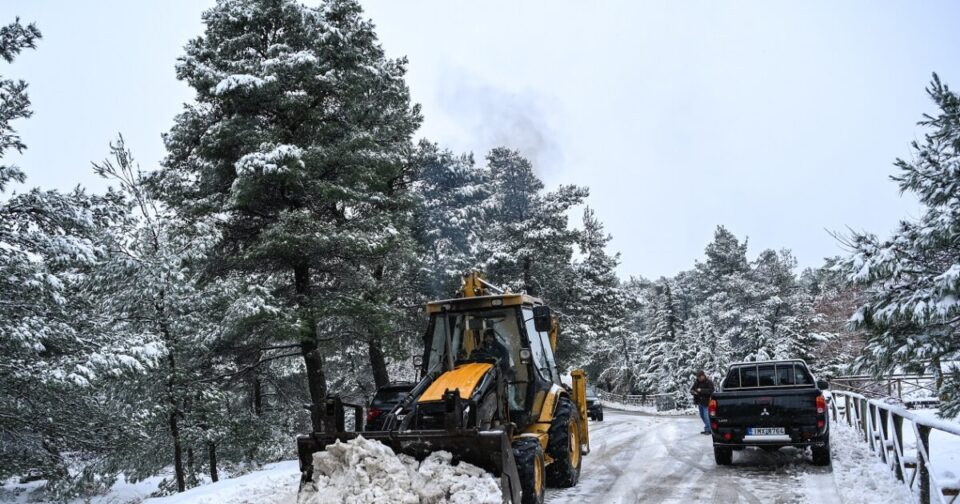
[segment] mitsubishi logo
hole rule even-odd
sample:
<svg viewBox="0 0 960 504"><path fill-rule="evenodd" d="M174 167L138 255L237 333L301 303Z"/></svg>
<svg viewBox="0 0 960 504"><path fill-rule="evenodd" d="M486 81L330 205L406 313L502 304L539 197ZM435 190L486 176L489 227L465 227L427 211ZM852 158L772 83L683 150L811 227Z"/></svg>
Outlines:
<svg viewBox="0 0 960 504"><path fill-rule="evenodd" d="M760 414L762 416L769 416L770 414L765 406L763 410Z"/></svg>

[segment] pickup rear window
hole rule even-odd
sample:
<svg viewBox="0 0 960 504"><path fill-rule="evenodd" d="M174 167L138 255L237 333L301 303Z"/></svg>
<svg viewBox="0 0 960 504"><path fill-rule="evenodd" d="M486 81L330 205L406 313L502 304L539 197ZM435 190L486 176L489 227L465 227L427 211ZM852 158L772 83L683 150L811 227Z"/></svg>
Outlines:
<svg viewBox="0 0 960 504"><path fill-rule="evenodd" d="M788 362L786 363L774 363L755 365L739 365L731 368L722 383L722 388L726 390L742 388L813 385L813 380L805 366L799 363Z"/></svg>

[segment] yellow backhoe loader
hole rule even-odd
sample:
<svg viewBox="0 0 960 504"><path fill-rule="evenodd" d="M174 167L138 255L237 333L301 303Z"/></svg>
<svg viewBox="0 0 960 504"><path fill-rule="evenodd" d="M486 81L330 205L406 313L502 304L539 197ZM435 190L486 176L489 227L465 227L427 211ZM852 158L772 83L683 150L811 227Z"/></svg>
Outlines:
<svg viewBox="0 0 960 504"><path fill-rule="evenodd" d="M338 440L346 441L361 435L421 460L434 451L444 450L454 454L454 460L478 465L499 478L505 504L542 504L546 485L570 488L578 483L583 455L589 453L585 372L578 370L572 372L572 385L563 384L554 356L558 343L559 323L540 299L528 295L507 292L486 282L478 272L466 275L458 298L431 302L427 306L429 321L420 368L422 379L398 405L387 413L382 430L360 432L364 417L361 404L348 404L334 396L314 412L324 429L298 437L298 451L302 476L301 489L313 479L312 455ZM353 408L356 430L344 430L347 408Z"/></svg>

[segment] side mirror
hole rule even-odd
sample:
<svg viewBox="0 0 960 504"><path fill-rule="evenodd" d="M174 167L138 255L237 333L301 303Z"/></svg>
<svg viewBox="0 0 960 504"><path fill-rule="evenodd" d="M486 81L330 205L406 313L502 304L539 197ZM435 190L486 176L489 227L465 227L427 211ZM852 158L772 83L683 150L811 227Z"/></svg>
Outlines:
<svg viewBox="0 0 960 504"><path fill-rule="evenodd" d="M817 380L816 384L818 389L822 390L826 390L829 389L829 382L825 380Z"/></svg>
<svg viewBox="0 0 960 504"><path fill-rule="evenodd" d="M552 329L553 321L552 314L550 308L546 306L535 306L533 309L533 314L535 329L539 332L548 332Z"/></svg>
<svg viewBox="0 0 960 504"><path fill-rule="evenodd" d="M414 367L418 369L422 368L423 364L423 359L421 355L415 355L413 358L413 363Z"/></svg>

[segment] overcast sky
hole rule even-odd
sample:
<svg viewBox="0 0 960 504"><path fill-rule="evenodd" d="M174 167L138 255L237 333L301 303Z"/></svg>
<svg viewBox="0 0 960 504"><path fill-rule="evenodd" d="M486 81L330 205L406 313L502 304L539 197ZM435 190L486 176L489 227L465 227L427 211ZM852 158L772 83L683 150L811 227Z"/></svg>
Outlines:
<svg viewBox="0 0 960 504"><path fill-rule="evenodd" d="M622 253L621 275L668 276L693 266L719 223L750 240L751 258L763 248L791 248L803 266L817 266L824 257L843 253L826 230L858 229L887 234L900 218L917 215L917 204L888 180L895 157L910 156L909 142L921 134L915 122L932 108L924 90L933 70L960 88L960 1L708 2L481 2L364 0L388 55L409 57L409 83L414 99L423 105L425 121L419 134L458 151L473 151L479 159L494 145L504 144L526 152L549 187L574 182L591 188L589 202L614 237L613 248ZM79 184L101 191L104 186L90 171L90 161L105 158L109 141L121 131L144 168L154 168L165 153L160 137L192 93L175 79L174 64L186 40L201 33L200 13L213 2L189 0L139 1L1 0L0 21L36 21L44 35L37 51L26 52L12 65L0 64L0 75L28 80L35 117L16 124L30 150L12 159L28 172L28 186L66 189Z"/></svg>

